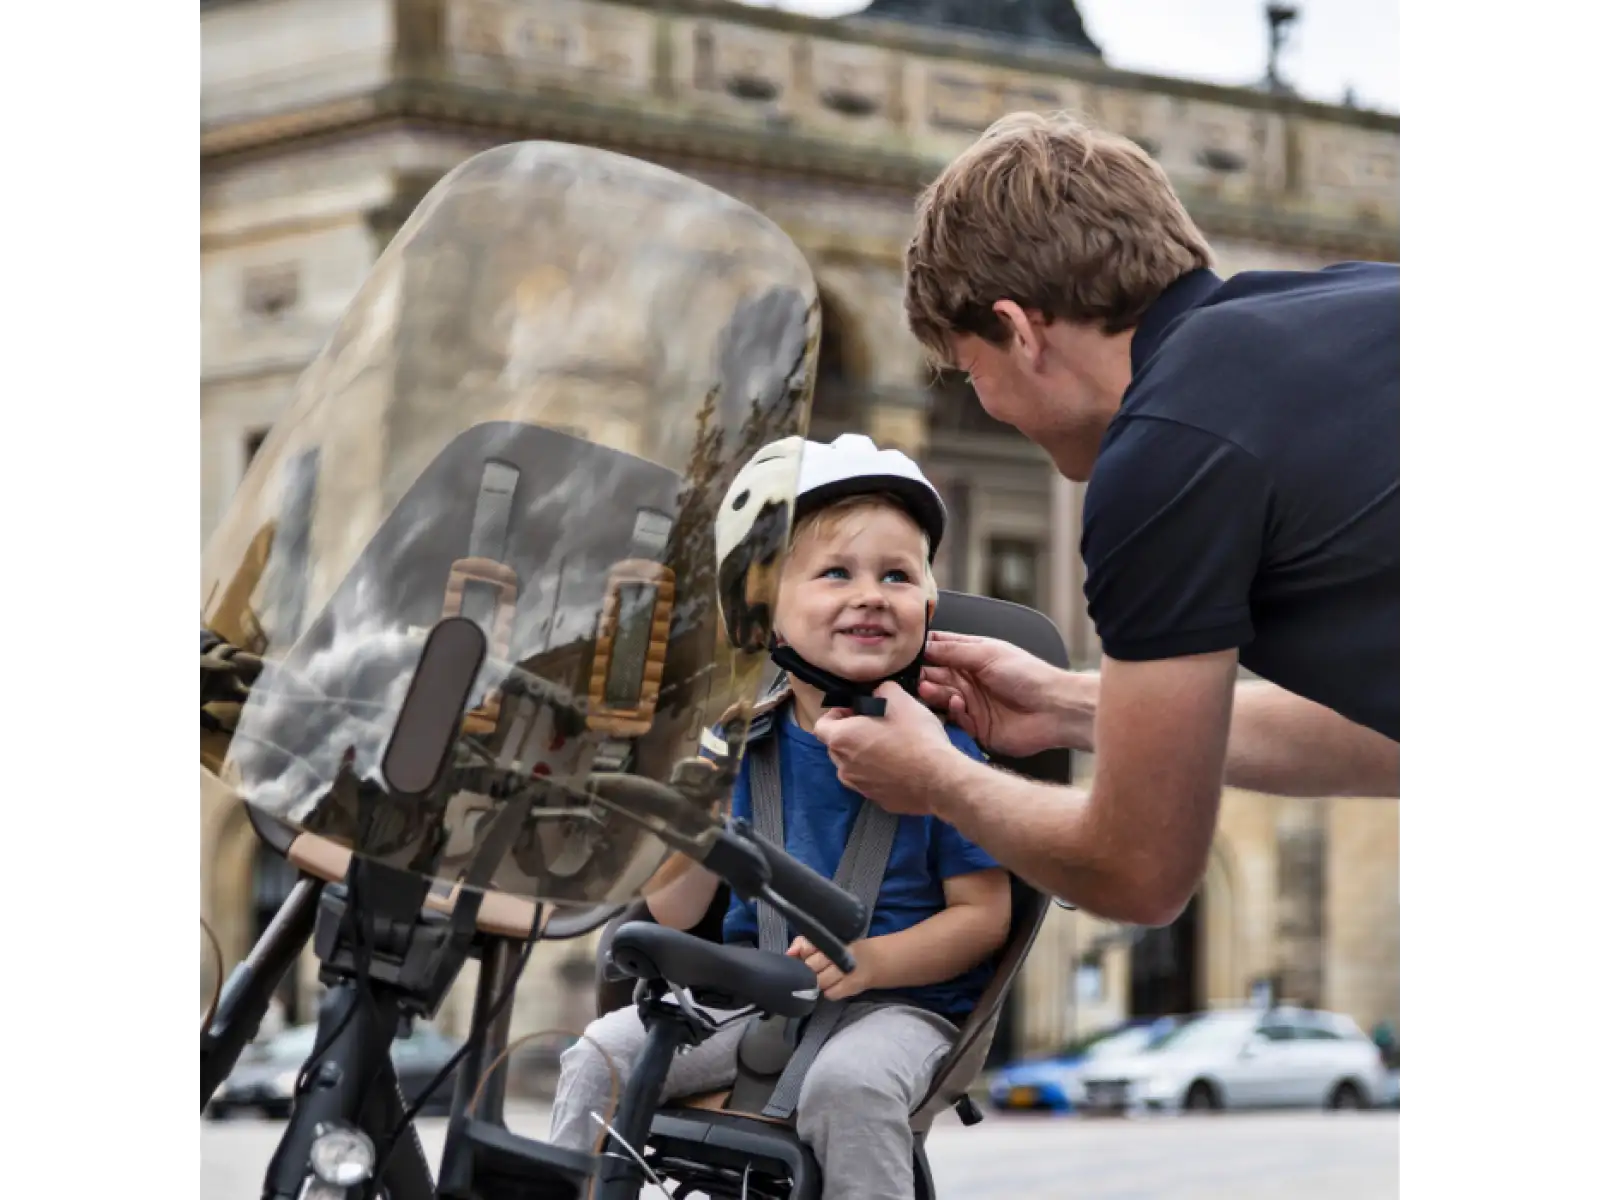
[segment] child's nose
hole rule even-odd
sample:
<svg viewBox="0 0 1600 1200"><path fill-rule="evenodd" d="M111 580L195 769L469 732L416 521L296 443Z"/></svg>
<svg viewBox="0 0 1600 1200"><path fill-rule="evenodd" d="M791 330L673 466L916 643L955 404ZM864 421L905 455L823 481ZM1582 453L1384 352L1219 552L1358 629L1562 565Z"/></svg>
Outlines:
<svg viewBox="0 0 1600 1200"><path fill-rule="evenodd" d="M886 601L883 589L875 582L865 582L860 584L856 596L856 603L865 607L882 608L886 606Z"/></svg>

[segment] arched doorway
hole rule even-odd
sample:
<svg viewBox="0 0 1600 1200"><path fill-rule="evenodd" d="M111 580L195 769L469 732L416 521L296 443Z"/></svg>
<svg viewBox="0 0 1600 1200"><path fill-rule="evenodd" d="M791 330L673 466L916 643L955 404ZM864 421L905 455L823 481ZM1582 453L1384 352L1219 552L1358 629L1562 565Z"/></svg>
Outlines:
<svg viewBox="0 0 1600 1200"><path fill-rule="evenodd" d="M1135 1018L1194 1013L1204 1007L1203 907L1202 892L1197 892L1181 915L1170 926L1145 930L1129 950L1128 1017Z"/></svg>

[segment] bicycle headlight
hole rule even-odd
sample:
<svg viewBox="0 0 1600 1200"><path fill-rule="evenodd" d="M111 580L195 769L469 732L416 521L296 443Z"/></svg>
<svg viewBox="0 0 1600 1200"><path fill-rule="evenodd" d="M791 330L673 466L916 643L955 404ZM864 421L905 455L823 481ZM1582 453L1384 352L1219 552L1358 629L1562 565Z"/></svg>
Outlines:
<svg viewBox="0 0 1600 1200"><path fill-rule="evenodd" d="M370 1179L376 1163L376 1154L373 1142L362 1132L346 1125L327 1125L319 1129L309 1151L309 1162L312 1170L321 1182L346 1189L360 1185Z"/></svg>

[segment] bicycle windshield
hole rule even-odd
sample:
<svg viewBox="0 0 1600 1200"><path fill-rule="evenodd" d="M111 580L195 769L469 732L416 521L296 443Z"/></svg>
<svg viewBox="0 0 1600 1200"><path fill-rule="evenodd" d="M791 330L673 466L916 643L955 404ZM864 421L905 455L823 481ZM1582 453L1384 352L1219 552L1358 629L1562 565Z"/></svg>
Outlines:
<svg viewBox="0 0 1600 1200"><path fill-rule="evenodd" d="M714 557L713 520L730 479L759 446L805 431L820 326L814 282L799 250L766 218L724 194L662 168L592 148L531 142L480 153L438 183L382 255L261 449L203 554L202 624L265 662L227 734L202 744L202 760L243 800L291 826L441 882L572 904L619 902L639 894L675 840L710 838L741 755L739 713L757 700L766 656L752 639L732 646L719 619L719 590L775 588L774 565L786 545L793 486L746 562L752 578L731 581ZM482 629L483 663L447 723L441 774L428 789L396 787L385 757L432 630L457 617ZM731 712L727 756L700 758L701 732Z"/></svg>

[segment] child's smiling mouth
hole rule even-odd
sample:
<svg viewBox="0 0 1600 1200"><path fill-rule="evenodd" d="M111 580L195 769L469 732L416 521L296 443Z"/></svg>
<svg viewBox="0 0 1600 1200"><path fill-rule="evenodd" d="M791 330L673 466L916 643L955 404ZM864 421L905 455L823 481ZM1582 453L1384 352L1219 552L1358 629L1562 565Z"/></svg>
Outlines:
<svg viewBox="0 0 1600 1200"><path fill-rule="evenodd" d="M879 645L893 637L891 632L880 624L858 624L841 628L837 633L861 645Z"/></svg>

